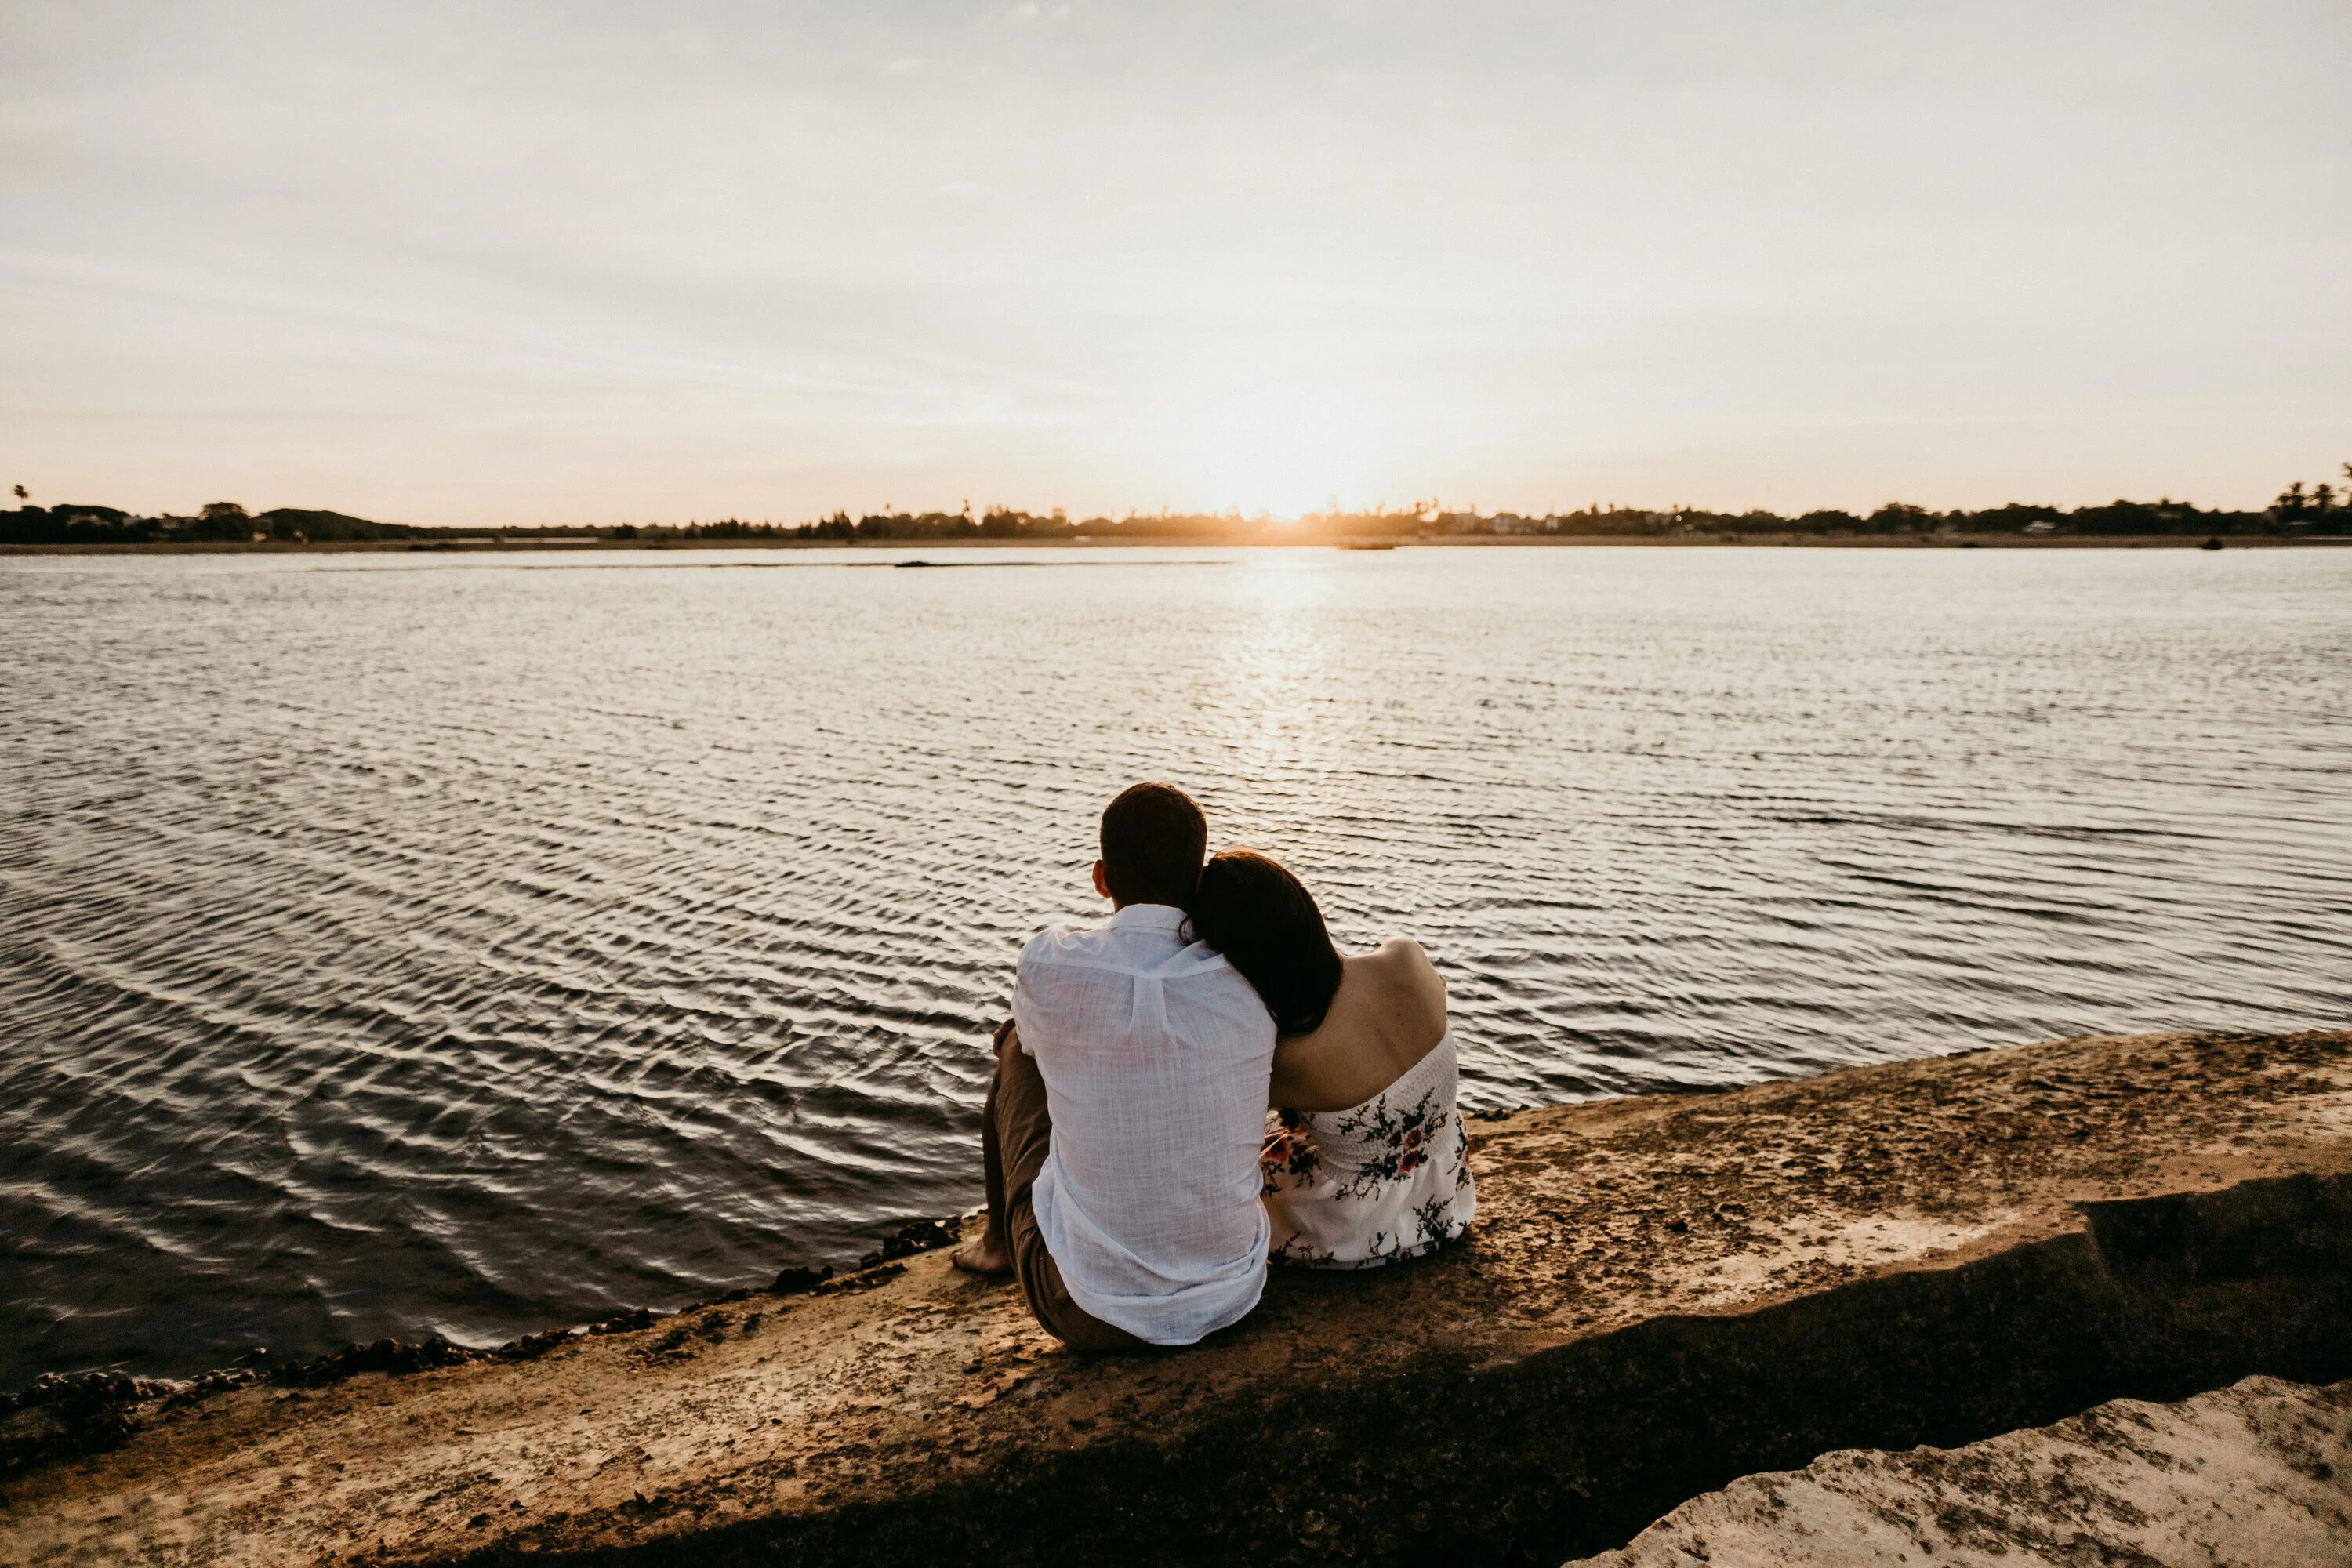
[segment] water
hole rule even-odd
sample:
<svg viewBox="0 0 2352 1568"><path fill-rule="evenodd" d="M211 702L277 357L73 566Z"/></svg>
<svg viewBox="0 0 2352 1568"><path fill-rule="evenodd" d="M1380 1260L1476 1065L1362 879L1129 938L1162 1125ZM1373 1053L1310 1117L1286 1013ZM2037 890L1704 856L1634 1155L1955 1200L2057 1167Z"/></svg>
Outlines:
<svg viewBox="0 0 2352 1568"><path fill-rule="evenodd" d="M1039 923L1087 918L1094 818L1118 785L1171 777L1209 808L1213 841L1266 847L1302 871L1347 942L1413 934L1450 977L1470 1102L1479 1107L1739 1082L2070 1032L2341 1024L2352 1010L2350 552L1570 550L939 553L959 570L877 570L877 553L44 558L0 565L0 1385L98 1363L185 1374L258 1342L289 1353L437 1330L473 1343L763 1280L782 1264L852 1258L891 1219L977 1202L976 1108L1012 954Z"/></svg>

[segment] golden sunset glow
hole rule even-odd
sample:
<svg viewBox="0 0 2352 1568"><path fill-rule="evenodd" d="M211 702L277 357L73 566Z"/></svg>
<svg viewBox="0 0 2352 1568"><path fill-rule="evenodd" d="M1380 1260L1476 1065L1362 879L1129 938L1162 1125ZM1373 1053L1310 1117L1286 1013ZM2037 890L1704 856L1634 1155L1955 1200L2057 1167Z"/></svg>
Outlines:
<svg viewBox="0 0 2352 1568"><path fill-rule="evenodd" d="M556 5L290 7L224 0L214 5L17 6L9 35L0 292L12 457L37 495L184 511L216 497L449 526L808 518L894 507L1294 511L1436 496L1491 510L1627 504L1861 508L1899 497L1946 507L2168 495L2254 506L2288 474L2322 471L2351 412L2352 295L2331 263L2352 241L2341 6L2250 5L2223 28L2198 8L1902 7L973 5L922 7Z"/></svg>

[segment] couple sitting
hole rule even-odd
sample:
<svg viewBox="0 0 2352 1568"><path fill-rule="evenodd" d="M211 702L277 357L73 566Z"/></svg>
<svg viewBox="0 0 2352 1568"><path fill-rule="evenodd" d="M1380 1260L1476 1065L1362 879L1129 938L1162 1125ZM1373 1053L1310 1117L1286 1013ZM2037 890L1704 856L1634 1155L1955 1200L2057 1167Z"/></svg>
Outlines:
<svg viewBox="0 0 2352 1568"><path fill-rule="evenodd" d="M1073 1348L1089 1351L1187 1345L1244 1317L1260 1300L1269 1258L1322 1268L1364 1268L1417 1256L1461 1235L1475 1213L1443 981L1416 943L1399 939L1355 958L1336 952L1311 894L1275 860L1245 851L1223 852L1204 864L1206 820L1186 794L1164 784L1131 786L1104 812L1094 885L1116 908L1105 928L1044 931L1024 950L982 1121L988 1229L953 1260L974 1273L1015 1275L1039 1323Z"/></svg>

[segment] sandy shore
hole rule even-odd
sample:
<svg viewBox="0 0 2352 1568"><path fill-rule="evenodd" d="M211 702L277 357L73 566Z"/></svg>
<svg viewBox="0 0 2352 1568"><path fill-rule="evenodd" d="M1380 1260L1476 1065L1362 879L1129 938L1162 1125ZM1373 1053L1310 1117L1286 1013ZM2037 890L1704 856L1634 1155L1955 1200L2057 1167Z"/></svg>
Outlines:
<svg viewBox="0 0 2352 1568"><path fill-rule="evenodd" d="M958 1276L932 1251L798 1294L714 1304L633 1332L552 1338L534 1359L355 1376L322 1388L257 1385L132 1405L109 1451L42 1464L5 1482L0 1560L13 1563L513 1561L589 1552L601 1562L1283 1561L1547 1563L1621 1546L1674 1506L1753 1472L1799 1468L1832 1448L1963 1445L2124 1397L2178 1399L2257 1373L2328 1383L2352 1368L2352 1032L2080 1039L1866 1068L1716 1096L1634 1099L1524 1112L1475 1126L1481 1220L1472 1241L1412 1266L1349 1277L1279 1271L1252 1319L1187 1353L1090 1360L1064 1353L1032 1325L1013 1289Z"/></svg>

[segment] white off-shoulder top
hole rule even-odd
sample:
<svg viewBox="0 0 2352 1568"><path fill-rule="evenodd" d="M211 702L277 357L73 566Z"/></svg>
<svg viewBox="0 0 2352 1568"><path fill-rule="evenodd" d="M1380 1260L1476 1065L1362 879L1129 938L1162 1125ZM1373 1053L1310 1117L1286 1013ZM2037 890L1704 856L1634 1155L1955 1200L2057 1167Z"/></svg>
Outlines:
<svg viewBox="0 0 2352 1568"><path fill-rule="evenodd" d="M1278 1263L1330 1268L1365 1268L1417 1257L1462 1236L1475 1216L1475 1188L1467 1160L1467 1128L1456 1104L1458 1065L1450 1029L1423 1058L1377 1096L1354 1109L1334 1112L1269 1111L1260 1163L1263 1198L1271 1224L1270 1258Z"/></svg>

